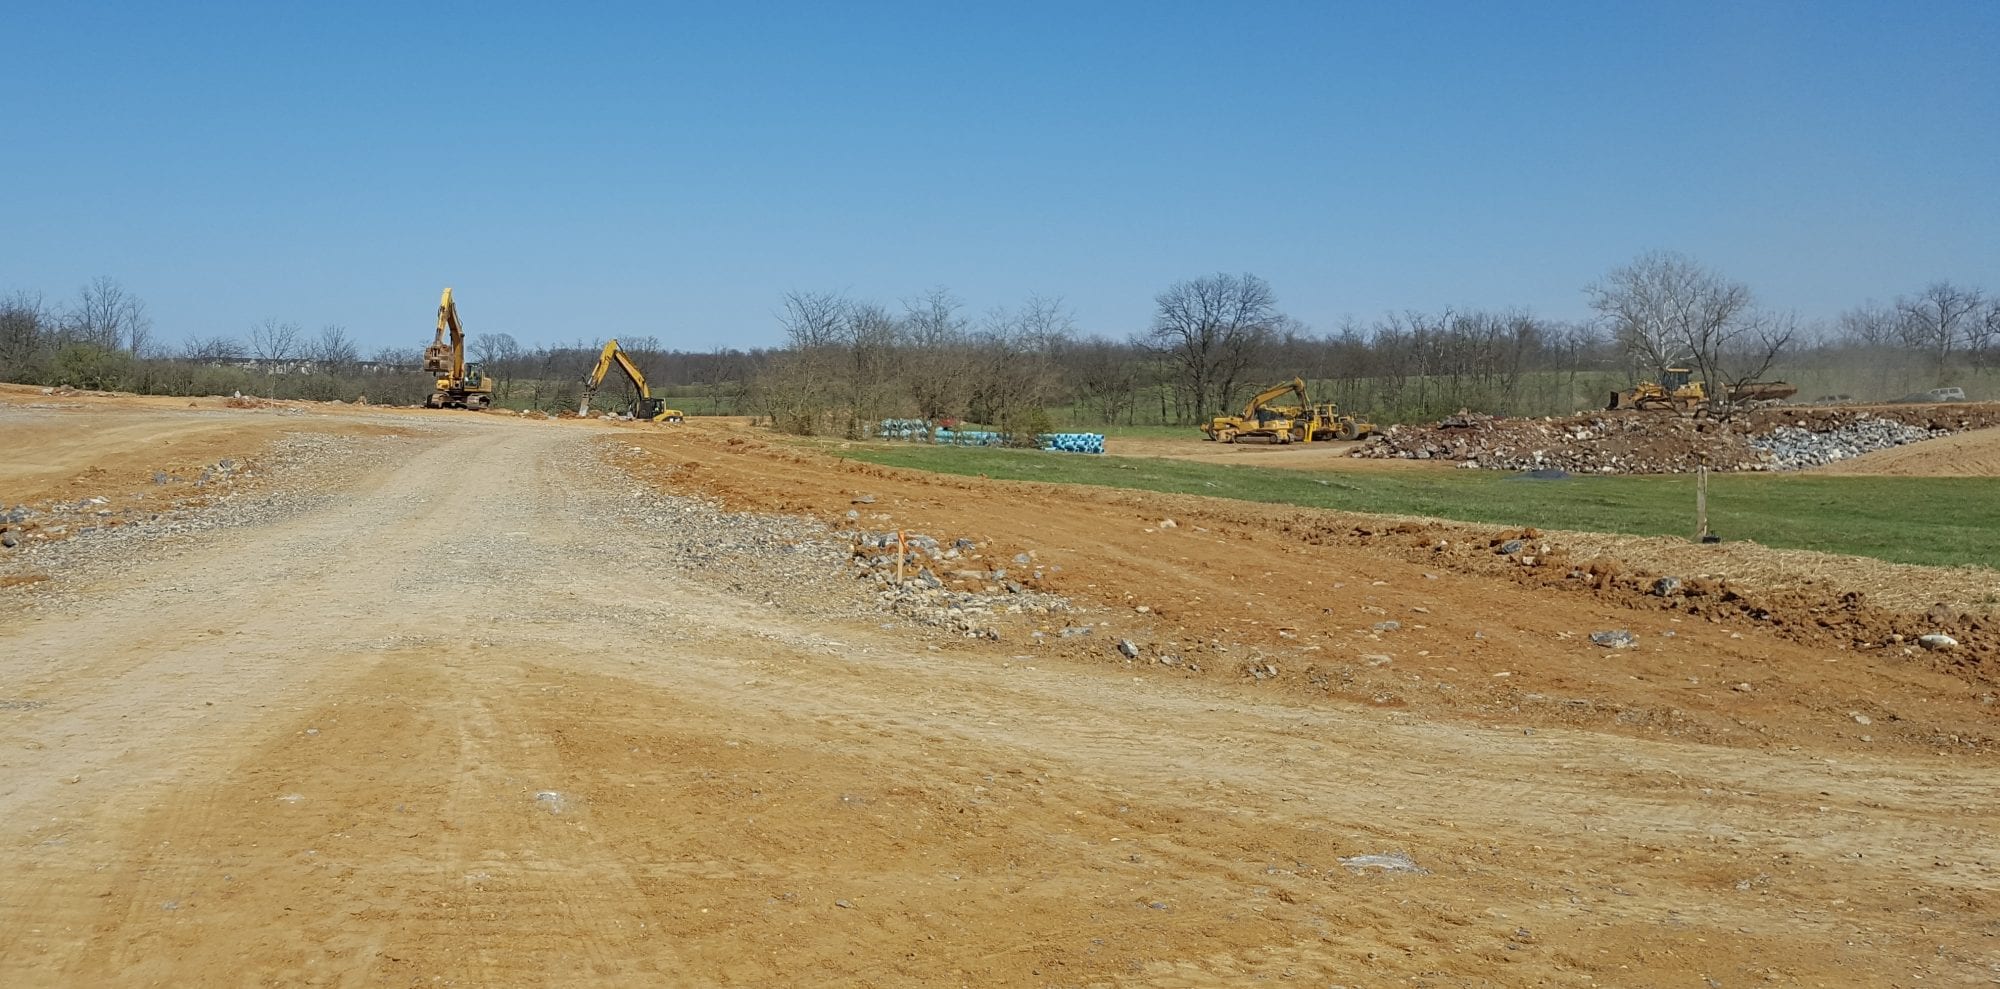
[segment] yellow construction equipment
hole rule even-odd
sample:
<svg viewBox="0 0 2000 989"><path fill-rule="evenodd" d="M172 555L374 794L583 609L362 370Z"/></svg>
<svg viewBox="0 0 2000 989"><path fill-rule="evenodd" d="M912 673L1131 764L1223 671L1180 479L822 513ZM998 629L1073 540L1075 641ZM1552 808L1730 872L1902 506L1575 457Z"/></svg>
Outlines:
<svg viewBox="0 0 2000 989"><path fill-rule="evenodd" d="M592 399L613 364L621 369L634 386L637 395L629 409L629 414L635 419L681 423L685 417L682 411L666 407L664 399L652 397L643 374L613 338L606 343L593 370L585 379L585 386L578 412L578 416L587 416Z"/></svg>
<svg viewBox="0 0 2000 989"><path fill-rule="evenodd" d="M1607 410L1669 411L1693 414L1709 403L1710 394L1704 381L1691 380L1691 369L1681 366L1664 368L1658 381L1641 381L1629 390L1611 393ZM1798 388L1783 381L1746 381L1726 389L1730 404L1740 403L1763 404L1781 402L1797 394Z"/></svg>
<svg viewBox="0 0 2000 989"><path fill-rule="evenodd" d="M1239 415L1215 416L1201 427L1208 440L1230 443L1252 440L1282 444L1358 439L1379 431L1375 425L1338 412L1335 403L1312 403L1303 378L1295 378L1289 382L1273 386L1258 393L1248 401ZM1298 405L1273 405L1273 401L1288 394L1296 395Z"/></svg>
<svg viewBox="0 0 2000 989"><path fill-rule="evenodd" d="M1664 367L1658 381L1640 381L1632 389L1612 393L1606 410L1631 410L1692 412L1707 403L1708 397L1703 382L1691 380L1691 372L1688 367Z"/></svg>
<svg viewBox="0 0 2000 989"><path fill-rule="evenodd" d="M479 363L468 364L465 359L465 335L455 305L451 289L447 287L443 292L438 309L435 339L424 353L424 369L437 375L434 392L426 399L426 407L484 409L491 405L493 386Z"/></svg>

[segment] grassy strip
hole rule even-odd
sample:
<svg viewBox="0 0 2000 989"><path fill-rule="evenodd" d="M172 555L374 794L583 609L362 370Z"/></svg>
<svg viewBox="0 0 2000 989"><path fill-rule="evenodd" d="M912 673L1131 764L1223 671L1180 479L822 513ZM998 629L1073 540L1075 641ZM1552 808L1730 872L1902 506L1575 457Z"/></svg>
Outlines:
<svg viewBox="0 0 2000 989"><path fill-rule="evenodd" d="M1473 522L1646 535L1689 535L1693 527L1695 478L1688 476L1583 476L1544 482L1486 470L1307 472L1153 459L907 445L854 446L829 453L878 464L1000 479L1095 485L1372 513L1424 515ZM1995 566L2000 563L2000 481L1978 478L1851 477L1790 474L1723 474L1710 477L1710 526L1729 540L1750 539L1765 545L1871 557L1898 563Z"/></svg>

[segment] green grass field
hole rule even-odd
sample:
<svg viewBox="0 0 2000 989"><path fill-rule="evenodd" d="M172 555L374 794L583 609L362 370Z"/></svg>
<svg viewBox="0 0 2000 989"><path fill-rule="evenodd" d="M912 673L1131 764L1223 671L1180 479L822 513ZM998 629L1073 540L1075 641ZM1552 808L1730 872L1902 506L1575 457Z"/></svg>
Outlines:
<svg viewBox="0 0 2000 989"><path fill-rule="evenodd" d="M1315 472L1203 464L1160 459L883 444L827 451L837 455L884 465L1001 479L1096 485L1363 512L1431 516L1471 522L1644 535L1691 535L1695 481L1692 476L1581 476L1555 481L1532 480L1501 472L1472 470ZM1759 474L1712 474L1709 487L1710 527L1727 539L1920 564L1994 566L2000 559L2000 481L1976 478L1853 477Z"/></svg>

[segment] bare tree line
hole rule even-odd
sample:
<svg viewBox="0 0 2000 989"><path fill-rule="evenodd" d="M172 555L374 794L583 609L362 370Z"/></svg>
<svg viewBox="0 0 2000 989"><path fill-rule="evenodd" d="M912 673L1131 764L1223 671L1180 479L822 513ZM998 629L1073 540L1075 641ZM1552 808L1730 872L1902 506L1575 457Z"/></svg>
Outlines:
<svg viewBox="0 0 2000 989"><path fill-rule="evenodd" d="M1218 273L1175 282L1156 295L1148 325L1119 337L1083 331L1060 298L1038 297L976 313L947 288L934 288L889 305L836 292L794 291L783 296L773 317L785 337L778 347L691 352L668 349L652 334L620 338L655 388L698 412L756 415L793 432L859 436L882 417L962 420L1019 432L1105 424L1188 424L1231 406L1252 390L1297 375L1312 381L1315 392L1383 422L1430 419L1468 408L1513 415L1562 413L1597 404L1606 392L1685 361L1716 391L1760 377L1792 375L1869 400L1944 384L1984 382L2000 364L2000 301L1979 289L1940 281L1886 303L1865 302L1821 324L1761 306L1749 287L1682 255L1653 251L1611 270L1582 290L1594 319L1552 320L1519 310L1407 310L1317 331L1282 311L1274 287L1252 273ZM361 351L345 327L266 318L237 334L204 332L168 348L155 339L144 303L111 278L98 278L60 306L25 291L0 299L0 379L170 393L241 390L295 397L332 397L369 390L380 400L419 400L428 382L417 372L418 343L373 351L371 367L412 368L408 374L360 374ZM509 333L479 333L470 340L471 356L496 378L502 404L556 411L570 406L602 340L525 345ZM248 374L224 376L219 367L251 358L308 372L283 380Z"/></svg>

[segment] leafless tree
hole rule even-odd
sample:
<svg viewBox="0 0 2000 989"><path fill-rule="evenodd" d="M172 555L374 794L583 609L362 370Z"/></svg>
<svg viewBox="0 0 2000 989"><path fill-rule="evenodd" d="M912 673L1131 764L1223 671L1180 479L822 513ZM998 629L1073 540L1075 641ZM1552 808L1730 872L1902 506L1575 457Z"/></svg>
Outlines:
<svg viewBox="0 0 2000 989"><path fill-rule="evenodd" d="M471 343L475 361L491 367L517 356L520 350L518 342L510 333L481 333L473 336Z"/></svg>
<svg viewBox="0 0 2000 989"><path fill-rule="evenodd" d="M151 321L144 303L110 276L100 276L79 289L76 299L63 320L69 338L111 350L131 346L135 340L142 350L150 338Z"/></svg>
<svg viewBox="0 0 2000 989"><path fill-rule="evenodd" d="M1901 298L1897 303L1900 335L1907 345L1928 354L1940 384L1949 376L1951 358L1956 353L1969 348L1984 325L1985 300L1978 289L1958 286L1948 281L1938 281L1931 284L1913 298Z"/></svg>
<svg viewBox="0 0 2000 989"><path fill-rule="evenodd" d="M1976 323L1972 338L1968 344L1967 351L1976 367L1989 368L2000 362L2000 297L1990 301L1981 319Z"/></svg>
<svg viewBox="0 0 2000 989"><path fill-rule="evenodd" d="M180 355L183 359L200 363L213 364L243 359L245 352L243 344L235 338L224 335L189 337L181 347Z"/></svg>
<svg viewBox="0 0 2000 989"><path fill-rule="evenodd" d="M932 423L962 410L971 369L966 338L969 322L962 314L963 303L946 288L935 288L917 299L905 300L903 321L905 358L899 363L918 416Z"/></svg>
<svg viewBox="0 0 2000 989"><path fill-rule="evenodd" d="M1714 355L1727 347L1735 327L1753 302L1747 285L1730 281L1687 256L1672 252L1649 252L1585 289L1592 307L1609 321L1613 337L1640 366L1654 374L1683 359L1693 359L1706 374Z"/></svg>
<svg viewBox="0 0 2000 989"><path fill-rule="evenodd" d="M1866 348L1886 348L1895 346L1899 341L1899 318L1895 310L1871 300L1841 313L1836 321L1837 333L1844 340Z"/></svg>
<svg viewBox="0 0 2000 989"><path fill-rule="evenodd" d="M512 335L504 332L476 334L472 340L472 348L475 360L481 364L486 372L497 380L501 399L511 395L511 385L520 352L519 343Z"/></svg>
<svg viewBox="0 0 2000 989"><path fill-rule="evenodd" d="M400 368L416 368L422 361L421 351L413 347L404 347L386 346L376 350L371 359L378 363Z"/></svg>
<svg viewBox="0 0 2000 989"><path fill-rule="evenodd" d="M358 350L355 344L349 337L344 327L338 324L326 324L320 330L316 337L307 348L309 358L326 370L336 370L349 367L358 361Z"/></svg>
<svg viewBox="0 0 2000 989"><path fill-rule="evenodd" d="M1065 364L1075 382L1080 398L1095 411L1103 423L1111 424L1131 415L1137 404L1139 363L1134 357L1139 348L1129 345L1122 346L1102 339L1089 339L1070 348Z"/></svg>
<svg viewBox="0 0 2000 989"><path fill-rule="evenodd" d="M1035 296L1019 310L996 308L984 319L973 345L967 410L973 419L997 426L1023 444L1031 444L1035 435L1054 429L1047 412L1063 375L1057 359L1068 342L1074 320L1058 300Z"/></svg>
<svg viewBox="0 0 2000 989"><path fill-rule="evenodd" d="M275 317L267 317L252 327L249 336L251 353L259 359L280 362L293 360L300 356L302 341L302 330L298 323L280 320Z"/></svg>
<svg viewBox="0 0 2000 989"><path fill-rule="evenodd" d="M1188 403L1187 411L1198 421L1227 402L1239 379L1266 344L1280 316L1271 286L1256 275L1219 273L1177 283L1156 297L1156 311L1149 337L1153 349L1172 365Z"/></svg>
<svg viewBox="0 0 2000 989"><path fill-rule="evenodd" d="M785 295L780 320L792 348L802 350L838 344L850 304L843 294L830 292L820 293L793 291Z"/></svg>
<svg viewBox="0 0 2000 989"><path fill-rule="evenodd" d="M20 291L0 301L0 375L11 379L27 371L53 342L57 322L39 293Z"/></svg>

